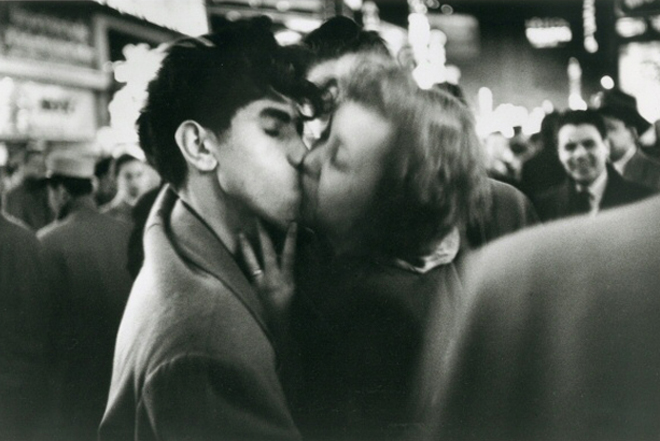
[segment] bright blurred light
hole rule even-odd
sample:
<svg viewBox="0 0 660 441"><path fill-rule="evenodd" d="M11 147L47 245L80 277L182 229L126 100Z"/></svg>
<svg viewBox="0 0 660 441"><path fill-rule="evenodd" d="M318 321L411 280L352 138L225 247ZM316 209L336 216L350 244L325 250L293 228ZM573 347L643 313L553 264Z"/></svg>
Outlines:
<svg viewBox="0 0 660 441"><path fill-rule="evenodd" d="M203 0L188 0L184 1L178 0L95 0L96 2L107 5L119 11L180 32L189 35L201 35L208 32L208 23L206 13L205 4Z"/></svg>
<svg viewBox="0 0 660 441"><path fill-rule="evenodd" d="M576 94L570 94L569 97L568 101L570 109L575 110L586 110L587 108L587 104L580 95Z"/></svg>
<svg viewBox="0 0 660 441"><path fill-rule="evenodd" d="M573 39L570 24L565 19L559 18L541 18L535 17L525 22L526 27L525 32L527 39L533 47L540 48L549 48L556 47L569 42Z"/></svg>
<svg viewBox="0 0 660 441"><path fill-rule="evenodd" d="M478 103L479 113L484 116L493 113L493 96L492 92L489 88L485 87L481 87L478 92Z"/></svg>
<svg viewBox="0 0 660 441"><path fill-rule="evenodd" d="M285 0L281 0L276 3L276 9L281 12L285 12L289 10L291 7L291 5L289 1Z"/></svg>
<svg viewBox="0 0 660 441"><path fill-rule="evenodd" d="M285 46L299 43L302 39L302 35L296 31L290 30L285 30L276 32L275 37L277 41L280 45Z"/></svg>
<svg viewBox="0 0 660 441"><path fill-rule="evenodd" d="M643 18L633 17L624 17L617 20L615 27L616 31L621 37L628 38L634 37L642 34L646 32L648 26Z"/></svg>
<svg viewBox="0 0 660 441"><path fill-rule="evenodd" d="M355 11L359 11L362 7L362 0L344 0L344 4L346 4L351 10Z"/></svg>
<svg viewBox="0 0 660 441"><path fill-rule="evenodd" d="M589 36L585 38L584 42L584 46L587 52L592 53L598 52L599 46L594 36Z"/></svg>
<svg viewBox="0 0 660 441"><path fill-rule="evenodd" d="M602 77L600 81L601 85L603 88L608 90L613 88L615 84L613 78L607 75Z"/></svg>
<svg viewBox="0 0 660 441"><path fill-rule="evenodd" d="M544 100L542 103L542 107L544 111L544 112L548 114L553 112L554 111L554 107L553 103L549 100Z"/></svg>
<svg viewBox="0 0 660 441"><path fill-rule="evenodd" d="M5 143L0 143L0 167L4 167L7 163L9 158L9 155L7 147Z"/></svg>
<svg viewBox="0 0 660 441"><path fill-rule="evenodd" d="M545 110L541 107L536 107L530 113L527 119L523 122L522 127L523 133L529 136L540 131L541 126L542 122L546 115Z"/></svg>
<svg viewBox="0 0 660 441"><path fill-rule="evenodd" d="M295 17L285 20L285 26L289 29L295 31L304 33L308 33L314 30L320 26L322 22L321 20L312 18Z"/></svg>
<svg viewBox="0 0 660 441"><path fill-rule="evenodd" d="M432 88L435 83L434 79L435 75L428 63L418 65L414 70L412 74L418 86L422 89L427 90Z"/></svg>

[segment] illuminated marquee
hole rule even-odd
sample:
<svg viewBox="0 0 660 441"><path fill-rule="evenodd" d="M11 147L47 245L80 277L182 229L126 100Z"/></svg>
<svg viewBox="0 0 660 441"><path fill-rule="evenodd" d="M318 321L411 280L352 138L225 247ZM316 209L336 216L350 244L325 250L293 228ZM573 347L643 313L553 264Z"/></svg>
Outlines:
<svg viewBox="0 0 660 441"><path fill-rule="evenodd" d="M559 18L541 18L535 17L525 21L525 33L528 40L533 47L538 48L553 48L562 46L572 40L572 32L569 24L565 19Z"/></svg>

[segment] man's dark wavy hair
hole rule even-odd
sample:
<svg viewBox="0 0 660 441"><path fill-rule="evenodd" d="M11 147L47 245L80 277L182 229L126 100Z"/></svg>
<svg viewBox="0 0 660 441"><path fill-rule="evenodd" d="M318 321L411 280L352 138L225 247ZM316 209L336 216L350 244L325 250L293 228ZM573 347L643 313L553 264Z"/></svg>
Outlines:
<svg viewBox="0 0 660 441"><path fill-rule="evenodd" d="M354 21L346 17L340 16L336 16L324 22L321 26L310 33L303 39L303 45L313 53L313 63L319 63L328 60L337 58L346 54L361 52L375 52L385 56L391 56L386 44L377 32L364 30Z"/></svg>
<svg viewBox="0 0 660 441"><path fill-rule="evenodd" d="M595 127L603 140L607 138L607 129L603 118L596 110L590 109L584 110L569 110L564 112L559 116L557 124L557 132L565 125L591 125Z"/></svg>
<svg viewBox="0 0 660 441"><path fill-rule="evenodd" d="M270 29L271 21L264 16L252 19L229 22L216 32L200 37L190 37L177 40L167 48L165 57L155 79L149 83L147 101L137 121L140 144L149 162L167 182L178 188L184 183L187 175L186 162L175 141L175 133L181 123L187 120L193 120L220 135L230 127L232 118L239 109L254 101L264 97L274 91L298 101L316 105L316 88L304 79L302 72L286 50L278 45Z"/></svg>

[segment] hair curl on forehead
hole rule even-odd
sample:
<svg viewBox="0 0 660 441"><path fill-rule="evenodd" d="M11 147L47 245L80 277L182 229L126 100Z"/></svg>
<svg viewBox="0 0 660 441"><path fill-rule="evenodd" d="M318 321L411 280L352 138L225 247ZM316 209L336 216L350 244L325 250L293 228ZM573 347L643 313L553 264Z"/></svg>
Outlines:
<svg viewBox="0 0 660 441"><path fill-rule="evenodd" d="M385 178L375 199L376 231L380 252L401 257L417 254L445 235L453 228L477 216L486 186L480 147L472 114L459 100L445 92L436 89L421 90L408 73L389 61L375 56L351 56L340 61L346 64L338 81L341 101L356 102L379 113L393 125L395 136L386 167Z"/></svg>
<svg viewBox="0 0 660 441"><path fill-rule="evenodd" d="M156 77L148 86L148 98L138 120L138 130L141 146L148 160L165 180L178 187L184 182L187 174L187 166L175 140L175 133L180 124L187 120L193 120L220 135L230 127L232 118L238 110L254 101L276 92L300 102L310 102L314 108L318 103L316 87L304 79L302 69L295 61L291 54L278 45L270 29L271 21L263 16L259 18L228 23L216 32L202 37L180 39L169 46Z"/></svg>

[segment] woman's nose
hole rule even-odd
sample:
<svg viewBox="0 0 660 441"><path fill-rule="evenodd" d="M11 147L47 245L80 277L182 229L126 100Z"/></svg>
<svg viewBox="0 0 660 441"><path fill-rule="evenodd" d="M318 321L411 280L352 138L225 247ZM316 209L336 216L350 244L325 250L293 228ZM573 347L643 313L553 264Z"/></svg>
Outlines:
<svg viewBox="0 0 660 441"><path fill-rule="evenodd" d="M323 164L327 149L324 145L319 145L312 148L304 157L302 166L303 174L312 178L316 179L319 177Z"/></svg>

